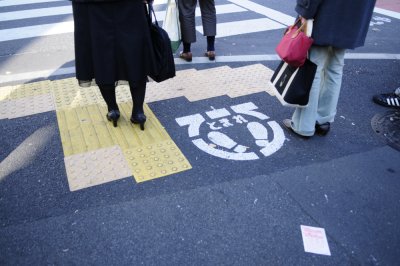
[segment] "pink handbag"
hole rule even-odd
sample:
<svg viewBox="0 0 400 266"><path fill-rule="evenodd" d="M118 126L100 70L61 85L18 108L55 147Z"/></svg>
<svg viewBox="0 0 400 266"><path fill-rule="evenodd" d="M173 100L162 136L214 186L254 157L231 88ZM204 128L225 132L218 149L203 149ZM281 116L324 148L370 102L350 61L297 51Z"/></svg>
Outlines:
<svg viewBox="0 0 400 266"><path fill-rule="evenodd" d="M299 19L295 24L289 27L286 32L282 39L276 48L276 52L277 52L281 59L291 66L295 67L299 67L303 65L307 57L307 53L313 42L312 38L307 36L303 31L306 24L307 23L303 23L300 27L295 26L299 23Z"/></svg>

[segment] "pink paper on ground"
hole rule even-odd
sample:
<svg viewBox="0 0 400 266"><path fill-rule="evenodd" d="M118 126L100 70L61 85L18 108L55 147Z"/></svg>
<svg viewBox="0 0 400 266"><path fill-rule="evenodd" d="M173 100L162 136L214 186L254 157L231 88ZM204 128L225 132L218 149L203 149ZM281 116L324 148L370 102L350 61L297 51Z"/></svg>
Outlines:
<svg viewBox="0 0 400 266"><path fill-rule="evenodd" d="M313 253L322 255L326 255L330 256L331 255L329 247L324 228L321 228L301 225L301 230L302 236L305 252Z"/></svg>

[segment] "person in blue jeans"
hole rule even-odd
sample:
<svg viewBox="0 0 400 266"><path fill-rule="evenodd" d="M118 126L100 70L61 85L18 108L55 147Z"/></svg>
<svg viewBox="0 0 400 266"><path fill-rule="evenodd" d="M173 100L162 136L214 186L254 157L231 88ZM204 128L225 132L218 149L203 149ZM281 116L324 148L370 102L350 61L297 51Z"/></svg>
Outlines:
<svg viewBox="0 0 400 266"><path fill-rule="evenodd" d="M315 134L325 135L329 132L331 123L334 121L342 82L344 59L346 49L353 49L364 45L369 26L376 0L298 0L295 9L299 15L303 23L309 19L313 19L313 23L312 38L315 40L309 52L309 59L317 65L317 70L310 93L308 106L303 108L296 108L291 119L287 119L283 120L284 126L298 135L304 137L309 137Z"/></svg>

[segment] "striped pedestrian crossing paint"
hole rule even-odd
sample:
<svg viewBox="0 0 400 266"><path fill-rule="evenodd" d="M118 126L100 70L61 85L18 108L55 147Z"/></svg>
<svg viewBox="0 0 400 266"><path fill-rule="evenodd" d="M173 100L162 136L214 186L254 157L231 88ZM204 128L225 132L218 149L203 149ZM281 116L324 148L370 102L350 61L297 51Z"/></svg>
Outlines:
<svg viewBox="0 0 400 266"><path fill-rule="evenodd" d="M222 33L217 33L217 38L276 29L284 27L292 22L294 18L273 10L264 8L260 5L255 4L250 1L227 0L231 4L222 4L216 5L217 15L228 14L242 12L249 12L261 14L267 18L259 20L247 20L219 23L217 25L217 31ZM71 17L61 22L5 29L0 30L0 42L16 40L30 38L48 36L60 34L73 33L74 29L74 25ZM13 21L17 21L27 19L32 19L51 16L72 15L72 8L69 2L65 1L65 6L41 8L7 12L3 12L0 18L0 22ZM0 2L0 7L9 6L22 6L28 4L34 4L56 2L60 2L60 0L46 1L39 0L11 1L5 0ZM156 16L159 21L163 21L165 15L165 11L157 11ZM160 1L155 1L155 6L165 5L166 1L162 0ZM202 16L198 7L195 12L197 17ZM202 32L201 26L196 29ZM227 30L233 27L235 27L235 30Z"/></svg>

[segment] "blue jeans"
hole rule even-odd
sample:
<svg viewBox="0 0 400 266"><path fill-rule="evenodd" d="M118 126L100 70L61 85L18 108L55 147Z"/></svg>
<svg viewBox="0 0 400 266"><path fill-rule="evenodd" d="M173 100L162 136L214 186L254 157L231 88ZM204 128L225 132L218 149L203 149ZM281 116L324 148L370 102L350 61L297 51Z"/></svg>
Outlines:
<svg viewBox="0 0 400 266"><path fill-rule="evenodd" d="M310 136L314 135L316 123L321 124L328 122L333 122L336 114L336 110L341 87L344 63L345 49L340 49L332 47L325 47L313 46L309 52L309 59L317 65L317 69L310 93L308 106L303 108L296 108L292 116L292 128L297 133L306 136Z"/></svg>

